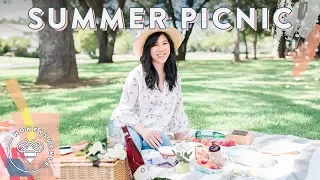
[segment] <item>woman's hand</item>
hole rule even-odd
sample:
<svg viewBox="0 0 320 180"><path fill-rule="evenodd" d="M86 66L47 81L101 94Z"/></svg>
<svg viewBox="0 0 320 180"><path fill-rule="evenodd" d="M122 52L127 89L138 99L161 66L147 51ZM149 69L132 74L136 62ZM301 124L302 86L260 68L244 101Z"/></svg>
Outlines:
<svg viewBox="0 0 320 180"><path fill-rule="evenodd" d="M182 141L182 137L181 133L178 133L174 134L174 136L175 140Z"/></svg>
<svg viewBox="0 0 320 180"><path fill-rule="evenodd" d="M143 132L142 136L145 141L153 148L159 148L163 142L161 139L161 137L159 132L154 130L150 130L146 129L147 130Z"/></svg>

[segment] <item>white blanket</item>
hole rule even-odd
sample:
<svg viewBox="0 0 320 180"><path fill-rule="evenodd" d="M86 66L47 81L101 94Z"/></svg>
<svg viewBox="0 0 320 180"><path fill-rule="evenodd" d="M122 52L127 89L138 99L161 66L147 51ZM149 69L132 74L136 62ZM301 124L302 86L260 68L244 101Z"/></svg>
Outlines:
<svg viewBox="0 0 320 180"><path fill-rule="evenodd" d="M262 179L293 180L315 180L320 179L320 140L312 140L289 135L268 135L259 133L255 133L255 137L251 146L239 146L233 148L239 148L235 151L231 151L229 152L243 151L252 152L252 159L248 155L249 153L243 156L243 159L238 159L236 160L231 158L223 169L223 173L218 175L212 174L213 175L208 175L198 172L193 168L191 166L191 173L179 174L174 173L174 169L160 168L151 166L149 170L151 175L153 178L158 177L181 180L186 180L201 179L199 180L226 179L238 180L247 179ZM259 166L260 163L270 162L274 162L264 167ZM245 165L236 163L234 161L238 162L242 161L246 162ZM226 148L226 154L228 152L228 148Z"/></svg>

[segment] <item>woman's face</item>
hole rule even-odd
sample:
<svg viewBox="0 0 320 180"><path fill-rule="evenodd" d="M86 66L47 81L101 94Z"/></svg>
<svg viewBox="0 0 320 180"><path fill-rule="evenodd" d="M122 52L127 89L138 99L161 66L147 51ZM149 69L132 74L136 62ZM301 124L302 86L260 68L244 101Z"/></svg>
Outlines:
<svg viewBox="0 0 320 180"><path fill-rule="evenodd" d="M164 64L167 60L170 54L170 45L167 38L162 34L161 34L158 39L154 46L152 48L151 46L150 52L152 59L153 62L155 63L159 63Z"/></svg>

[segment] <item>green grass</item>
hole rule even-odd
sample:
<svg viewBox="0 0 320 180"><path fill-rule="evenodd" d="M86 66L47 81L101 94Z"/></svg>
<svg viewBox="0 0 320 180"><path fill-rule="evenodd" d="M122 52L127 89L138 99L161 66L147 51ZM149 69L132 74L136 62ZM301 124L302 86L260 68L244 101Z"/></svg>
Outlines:
<svg viewBox="0 0 320 180"><path fill-rule="evenodd" d="M319 61L313 61L306 72L302 73L299 81L291 77L292 63L287 61L248 61L238 64L232 64L228 61L188 61L179 63L178 67L182 75L183 87L183 98L186 112L190 119L192 128L199 129L207 129L226 130L233 128L252 130L272 134L290 134L315 139L320 139L320 81L314 80L320 77L320 70ZM10 119L9 113L17 110L6 91L4 85L4 80L11 78L17 78L22 88L29 107L32 112L53 112L61 114L60 133L61 145L71 144L84 139L91 141L99 140L105 137L105 127L113 110L119 102L124 80L129 71L139 63L129 61L110 64L84 64L78 65L79 75L81 79L89 80L94 78L104 82L94 85L71 88L56 88L32 85L37 75L37 68L29 68L1 70L0 77L0 119Z"/></svg>

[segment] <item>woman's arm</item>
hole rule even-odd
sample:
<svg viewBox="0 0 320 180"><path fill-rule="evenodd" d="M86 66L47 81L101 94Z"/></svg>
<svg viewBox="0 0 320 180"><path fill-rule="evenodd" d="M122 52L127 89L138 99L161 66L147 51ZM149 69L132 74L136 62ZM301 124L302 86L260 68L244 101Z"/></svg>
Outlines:
<svg viewBox="0 0 320 180"><path fill-rule="evenodd" d="M175 105L175 109L173 114L171 122L169 124L169 132L171 132L173 133L176 140L181 140L182 138L183 133L189 131L190 128L189 121L188 117L184 110L184 107L182 99L182 92L180 75L178 72L177 79L177 92L178 90L177 97L177 101Z"/></svg>
<svg viewBox="0 0 320 180"><path fill-rule="evenodd" d="M120 102L117 108L115 108L111 116L111 119L116 121L121 124L121 126L125 125L129 126L133 126L140 123L138 115L133 111L135 106L137 102L139 89L139 83L135 71L131 71L127 77L124 85L121 97Z"/></svg>

